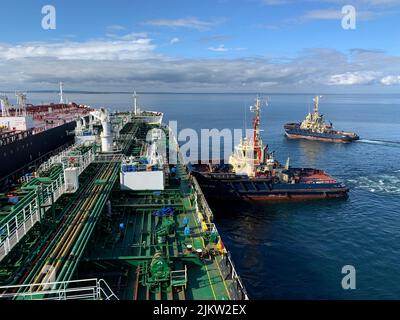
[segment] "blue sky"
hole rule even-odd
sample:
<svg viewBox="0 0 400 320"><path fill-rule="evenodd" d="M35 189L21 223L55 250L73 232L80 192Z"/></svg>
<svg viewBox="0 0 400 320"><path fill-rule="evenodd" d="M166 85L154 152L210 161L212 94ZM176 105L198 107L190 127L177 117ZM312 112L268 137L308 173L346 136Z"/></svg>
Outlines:
<svg viewBox="0 0 400 320"><path fill-rule="evenodd" d="M400 80L400 0L230 0L162 0L132 1L124 0L104 1L16 0L3 3L0 18L0 67L3 71L0 75L0 90L25 89L46 89L63 79L71 89L98 90L126 90L134 86L143 91L222 91L309 92L316 89L326 92L399 92ZM350 4L358 10L356 30L344 30L341 26L341 7ZM56 8L57 30L43 30L41 26L41 9L48 3Z"/></svg>

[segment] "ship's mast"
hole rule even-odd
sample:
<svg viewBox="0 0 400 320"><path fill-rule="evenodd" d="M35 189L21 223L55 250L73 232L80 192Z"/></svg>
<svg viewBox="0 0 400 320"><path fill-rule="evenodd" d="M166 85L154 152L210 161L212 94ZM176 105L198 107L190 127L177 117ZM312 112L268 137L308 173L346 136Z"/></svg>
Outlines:
<svg viewBox="0 0 400 320"><path fill-rule="evenodd" d="M10 115L9 111L10 107L11 107L7 96L6 95L2 95L1 97L0 95L0 100L2 116L5 117Z"/></svg>
<svg viewBox="0 0 400 320"><path fill-rule="evenodd" d="M133 104L134 110L134 115L137 115L138 111L137 96L135 89L134 91L133 98L134 102L134 106Z"/></svg>
<svg viewBox="0 0 400 320"><path fill-rule="evenodd" d="M63 82L60 82L59 85L60 91L59 96L60 94L60 104L64 104L63 88L63 84L64 86Z"/></svg>
<svg viewBox="0 0 400 320"><path fill-rule="evenodd" d="M251 111L255 113L255 116L253 120L253 134L254 158L256 161L257 159L259 164L262 160L262 144L260 136L260 116L261 104L259 96L257 96L255 106L251 106Z"/></svg>
<svg viewBox="0 0 400 320"><path fill-rule="evenodd" d="M314 113L318 114L319 110L319 98L322 96L315 96L313 100L314 100Z"/></svg>
<svg viewBox="0 0 400 320"><path fill-rule="evenodd" d="M24 93L16 92L17 102L18 108L21 116L26 116L26 94Z"/></svg>

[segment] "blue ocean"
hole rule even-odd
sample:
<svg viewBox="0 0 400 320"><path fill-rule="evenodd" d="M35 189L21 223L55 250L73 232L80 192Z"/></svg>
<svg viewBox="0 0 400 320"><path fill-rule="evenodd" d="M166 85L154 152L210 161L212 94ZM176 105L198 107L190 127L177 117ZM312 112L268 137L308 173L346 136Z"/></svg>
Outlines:
<svg viewBox="0 0 400 320"><path fill-rule="evenodd" d="M263 141L282 163L290 156L292 166L314 167L325 170L334 177L346 183L351 189L348 199L307 202L271 204L265 203L243 204L232 207L228 205L213 206L216 224L243 280L251 299L400 299L400 190L400 95L345 94L341 95L324 95L320 102L320 112L338 129L357 132L361 140L351 144L336 144L314 141L289 140L284 136L283 125L287 122L298 122L304 118L312 106L313 94L266 94L261 96L268 99L269 105L263 109L261 123ZM165 112L164 121L177 120L179 128L208 129L238 129L250 126L251 114L248 108L255 100L255 94L140 94L140 105L145 109ZM132 105L132 96L128 94L67 94L69 101L117 110L129 110ZM356 290L344 290L340 284L344 276L341 272L344 265L353 265L356 271ZM46 102L57 99L56 94L32 94L27 95L33 103Z"/></svg>

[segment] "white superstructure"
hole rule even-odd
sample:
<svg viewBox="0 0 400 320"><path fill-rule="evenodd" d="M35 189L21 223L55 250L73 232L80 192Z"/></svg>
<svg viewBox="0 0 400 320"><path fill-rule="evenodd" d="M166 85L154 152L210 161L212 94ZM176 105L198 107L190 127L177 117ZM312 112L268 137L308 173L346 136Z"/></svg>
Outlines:
<svg viewBox="0 0 400 320"><path fill-rule="evenodd" d="M134 90L133 99L133 119L137 121L149 124L155 124L160 125L162 122L163 117L163 113L162 112L152 111L142 111L139 106L138 101L138 96Z"/></svg>
<svg viewBox="0 0 400 320"><path fill-rule="evenodd" d="M162 138L162 133L158 134L154 129L152 133L151 141L145 145L145 151L141 157L128 157L124 159L121 166L120 181L121 190L164 190L165 186L165 176L164 167L167 162L163 155L162 148L162 143L166 143ZM160 129L155 129L160 131Z"/></svg>

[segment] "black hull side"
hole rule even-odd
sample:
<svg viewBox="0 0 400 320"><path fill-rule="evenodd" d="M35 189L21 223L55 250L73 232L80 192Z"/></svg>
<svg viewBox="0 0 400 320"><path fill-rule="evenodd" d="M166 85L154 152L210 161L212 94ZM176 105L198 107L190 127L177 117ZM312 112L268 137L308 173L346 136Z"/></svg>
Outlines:
<svg viewBox="0 0 400 320"><path fill-rule="evenodd" d="M300 124L293 123L289 123L284 126L285 134L289 139L302 139L323 141L327 142L344 143L349 143L353 141L359 140L359 136L357 134L353 133L346 132L333 130L333 131L325 133L319 133L313 132L309 130L303 129L300 128Z"/></svg>
<svg viewBox="0 0 400 320"><path fill-rule="evenodd" d="M343 185L339 184L326 185L322 186L316 185L308 188L301 186L294 189L292 185L282 186L282 185L277 189L273 186L261 189L254 186L253 182L236 180L222 180L211 178L193 170L192 173L196 178L204 194L207 199L215 202L236 201L283 201L285 202L337 198L347 198L349 189ZM234 186L238 184L248 184L250 188L239 190Z"/></svg>
<svg viewBox="0 0 400 320"><path fill-rule="evenodd" d="M1 161L0 172L0 178L3 178L11 174L48 153L66 144L74 142L74 135L69 134L67 133L75 129L76 122L74 121L62 125L28 137L0 147L0 157Z"/></svg>

